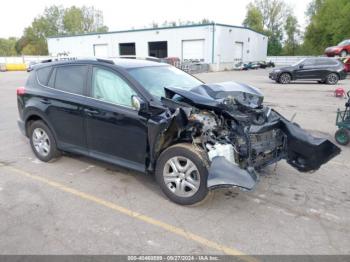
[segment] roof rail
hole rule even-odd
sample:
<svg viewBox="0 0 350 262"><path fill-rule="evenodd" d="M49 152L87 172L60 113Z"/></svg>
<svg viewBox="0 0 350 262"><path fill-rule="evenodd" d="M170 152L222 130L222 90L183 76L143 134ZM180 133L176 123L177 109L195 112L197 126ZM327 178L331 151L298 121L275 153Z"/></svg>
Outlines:
<svg viewBox="0 0 350 262"><path fill-rule="evenodd" d="M111 64L115 64L113 60L107 59L96 58L96 59L98 62L102 62Z"/></svg>
<svg viewBox="0 0 350 262"><path fill-rule="evenodd" d="M156 57L148 56L144 57L140 57L135 55L123 55L116 57L118 58L127 59L131 59L146 60L156 62L161 62L161 59Z"/></svg>

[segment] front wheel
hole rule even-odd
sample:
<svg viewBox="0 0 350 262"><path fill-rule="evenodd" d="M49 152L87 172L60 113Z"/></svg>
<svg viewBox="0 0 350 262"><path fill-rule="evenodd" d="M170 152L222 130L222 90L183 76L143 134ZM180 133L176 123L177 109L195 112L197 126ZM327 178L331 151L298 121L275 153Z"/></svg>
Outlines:
<svg viewBox="0 0 350 262"><path fill-rule="evenodd" d="M203 152L195 148L190 144L182 143L170 147L163 152L161 154L157 161L155 176L157 181L165 195L172 201L178 204L185 205L190 205L198 203L205 199L208 194L207 183L208 172L206 159Z"/></svg>
<svg viewBox="0 0 350 262"><path fill-rule="evenodd" d="M326 79L326 83L330 85L333 85L337 84L338 80L339 80L339 76L335 73L331 73L327 75Z"/></svg>
<svg viewBox="0 0 350 262"><path fill-rule="evenodd" d="M340 54L340 57L346 57L347 55L347 51L346 50L342 50Z"/></svg>
<svg viewBox="0 0 350 262"><path fill-rule="evenodd" d="M341 128L337 130L335 134L335 140L341 145L347 145L350 141L350 131L344 128Z"/></svg>
<svg viewBox="0 0 350 262"><path fill-rule="evenodd" d="M282 73L279 78L279 82L282 84L289 84L291 80L291 75L288 73Z"/></svg>

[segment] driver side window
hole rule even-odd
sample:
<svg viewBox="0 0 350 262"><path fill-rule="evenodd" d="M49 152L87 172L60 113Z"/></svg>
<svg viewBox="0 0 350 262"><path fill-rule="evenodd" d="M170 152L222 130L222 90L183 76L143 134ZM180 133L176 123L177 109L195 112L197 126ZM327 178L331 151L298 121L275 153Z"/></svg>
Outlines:
<svg viewBox="0 0 350 262"><path fill-rule="evenodd" d="M304 66L314 66L315 64L315 59L305 59L305 61L303 63Z"/></svg>
<svg viewBox="0 0 350 262"><path fill-rule="evenodd" d="M93 70L92 85L92 89L91 96L94 98L111 103L118 105L126 106L132 108L131 97L137 93L132 89L128 83L115 73L111 71L95 67Z"/></svg>

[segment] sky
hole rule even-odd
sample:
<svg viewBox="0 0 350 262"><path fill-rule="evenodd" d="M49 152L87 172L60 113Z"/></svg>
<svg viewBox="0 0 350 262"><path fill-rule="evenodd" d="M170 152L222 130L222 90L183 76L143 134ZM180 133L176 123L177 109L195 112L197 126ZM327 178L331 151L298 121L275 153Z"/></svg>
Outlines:
<svg viewBox="0 0 350 262"><path fill-rule="evenodd" d="M251 1L247 0L143 0L78 0L33 0L29 1L4 1L1 6L0 11L0 38L6 38L11 36L20 37L25 27L29 26L34 18L42 13L45 7L53 5L61 5L68 7L73 5L80 6L84 5L89 6L93 6L103 12L104 18L104 24L108 27L110 31L149 27L154 22L161 24L164 20L171 21L176 21L180 20L185 21L198 21L204 18L220 23L235 25L241 25L246 13L246 5ZM304 13L310 0L285 0L291 7L297 17L302 29L306 26L305 17Z"/></svg>

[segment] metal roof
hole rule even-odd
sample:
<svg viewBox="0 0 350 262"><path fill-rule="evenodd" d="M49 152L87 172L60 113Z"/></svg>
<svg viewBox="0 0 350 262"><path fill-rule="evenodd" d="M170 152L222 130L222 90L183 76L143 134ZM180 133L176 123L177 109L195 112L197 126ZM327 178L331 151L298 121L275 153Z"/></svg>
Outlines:
<svg viewBox="0 0 350 262"><path fill-rule="evenodd" d="M216 26L221 26L233 28L238 28L252 31L261 35L266 36L266 35L247 27L231 25L216 23L208 23L204 24L197 24L189 25L169 26L165 27L149 28L138 29L124 30L105 32L101 33L98 32L81 34L69 35L61 35L46 37L49 38L62 38L71 37L82 36L101 35L112 34L123 33L132 32L151 31L155 31L169 29L187 28L194 27L198 27L213 26L218 25Z"/></svg>

